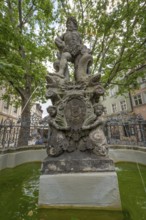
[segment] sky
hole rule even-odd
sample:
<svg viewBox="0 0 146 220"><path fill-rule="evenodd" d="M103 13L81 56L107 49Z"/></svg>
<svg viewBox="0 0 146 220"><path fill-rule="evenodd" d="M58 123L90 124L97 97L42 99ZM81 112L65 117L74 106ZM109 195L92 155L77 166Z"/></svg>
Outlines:
<svg viewBox="0 0 146 220"><path fill-rule="evenodd" d="M46 101L48 102L42 104L41 102L40 104L43 111L42 118L43 118L48 115L48 113L46 109L51 105L52 105L51 100Z"/></svg>

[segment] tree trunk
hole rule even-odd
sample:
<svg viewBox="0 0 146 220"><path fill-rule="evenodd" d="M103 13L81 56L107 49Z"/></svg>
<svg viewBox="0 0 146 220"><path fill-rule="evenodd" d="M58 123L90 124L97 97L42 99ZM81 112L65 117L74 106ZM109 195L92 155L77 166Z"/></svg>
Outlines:
<svg viewBox="0 0 146 220"><path fill-rule="evenodd" d="M17 145L18 147L23 146L27 146L28 144L29 139L30 135L30 131L31 119L31 109L30 102L27 103L28 99L24 98L26 99L22 99L22 108L21 121L19 135L18 139L18 143Z"/></svg>

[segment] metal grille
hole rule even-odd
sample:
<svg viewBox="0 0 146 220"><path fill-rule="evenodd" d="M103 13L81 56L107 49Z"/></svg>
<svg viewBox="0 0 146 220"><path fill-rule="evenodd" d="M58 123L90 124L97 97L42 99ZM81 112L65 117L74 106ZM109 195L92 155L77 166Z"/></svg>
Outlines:
<svg viewBox="0 0 146 220"><path fill-rule="evenodd" d="M28 118L22 120L21 117L15 124L12 119L9 118L4 120L1 120L0 125L0 149L18 148L18 139L20 131L21 126L25 127L23 128L26 129L27 129L27 120L29 120L31 121L30 126L29 137L26 137L29 139L28 144L28 145L32 145L45 144L43 143L47 142L48 134L48 122L47 118L44 120L43 120L35 114L33 114L30 119L26 119ZM24 134L23 138L26 138Z"/></svg>
<svg viewBox="0 0 146 220"><path fill-rule="evenodd" d="M109 117L106 123L105 129L105 133L107 138L108 144L113 144L128 145L130 146L131 145L146 146L146 120L145 120L139 115L130 116L128 115L116 115L118 116L110 117Z"/></svg>

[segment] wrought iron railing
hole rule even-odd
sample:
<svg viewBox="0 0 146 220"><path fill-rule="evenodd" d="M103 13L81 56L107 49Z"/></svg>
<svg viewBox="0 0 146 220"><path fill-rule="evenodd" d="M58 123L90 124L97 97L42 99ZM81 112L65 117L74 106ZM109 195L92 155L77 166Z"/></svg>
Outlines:
<svg viewBox="0 0 146 220"><path fill-rule="evenodd" d="M16 122L15 123L12 119L8 118L9 119L1 120L0 123L0 149L18 148L18 140L21 126L23 126L25 130L26 128L27 130L27 123L26 123L28 119L23 119L23 122L21 118ZM34 114L29 118L30 122L29 137L24 135L23 138L28 138L28 145L35 145L44 144L46 141L47 143L48 133L48 120L43 120L35 114Z"/></svg>
<svg viewBox="0 0 146 220"><path fill-rule="evenodd" d="M126 117L122 115L118 115L120 116L108 117L108 118L106 122L105 129L105 136L106 134L108 144L113 145L122 145L137 146L135 145L142 146L146 146L146 120L143 120L141 116L136 116ZM21 118L15 123L14 123L12 119L6 119L1 121L0 124L0 151L3 150L11 149L16 150L20 147L18 144L18 140L21 126L25 126L23 127L27 129L27 119L25 119L22 123ZM28 147L34 145L43 145L47 143L48 141L49 130L48 121L48 117L47 119L43 120L35 114L33 114L29 120L31 121L30 126L30 130L28 140L29 138L28 145L23 147ZM22 138L26 138L25 134Z"/></svg>
<svg viewBox="0 0 146 220"><path fill-rule="evenodd" d="M113 117L109 117L106 123L105 129L105 133L107 138L108 144L112 144L113 145L117 144L122 145L127 145L131 146L135 145L142 146L146 146L146 120L145 120L139 115L135 115L131 116L127 115L120 115Z"/></svg>

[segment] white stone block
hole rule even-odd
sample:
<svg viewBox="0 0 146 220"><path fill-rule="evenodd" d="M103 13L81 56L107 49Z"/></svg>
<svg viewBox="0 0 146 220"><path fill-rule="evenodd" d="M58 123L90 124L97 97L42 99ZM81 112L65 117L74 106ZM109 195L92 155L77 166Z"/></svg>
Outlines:
<svg viewBox="0 0 146 220"><path fill-rule="evenodd" d="M95 173L78 173L66 174L44 175L40 175L39 196L39 207L60 206L67 206L88 207L94 207L108 209L116 209L121 210L121 204L119 190L117 177L116 172L99 172Z"/></svg>

